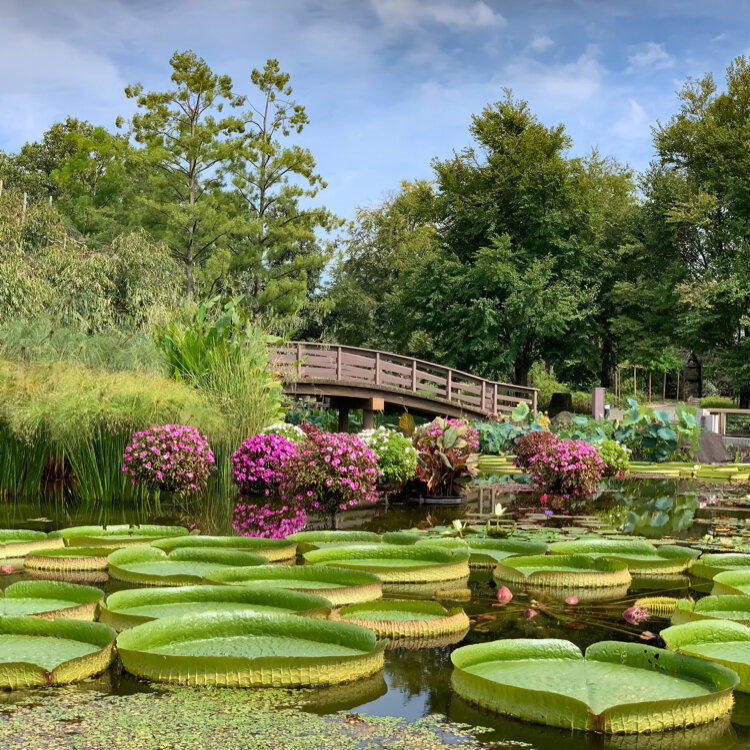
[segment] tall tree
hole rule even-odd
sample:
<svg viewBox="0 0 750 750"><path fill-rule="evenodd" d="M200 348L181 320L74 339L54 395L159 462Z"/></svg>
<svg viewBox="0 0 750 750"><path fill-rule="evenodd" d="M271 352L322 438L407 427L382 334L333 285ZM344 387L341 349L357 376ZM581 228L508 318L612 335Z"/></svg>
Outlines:
<svg viewBox="0 0 750 750"><path fill-rule="evenodd" d="M141 83L130 86L125 90L127 97L135 99L139 110L131 120L132 135L143 148L138 150L139 165L147 174L141 199L145 223L156 236L165 240L184 272L186 294L192 299L196 291L195 272L222 241L235 231L236 223L226 195L222 190L222 168L228 166L241 152L246 118L231 111L244 105L246 98L234 94L230 76L215 74L204 60L191 51L173 53L171 60L173 89L161 92L144 92Z"/></svg>

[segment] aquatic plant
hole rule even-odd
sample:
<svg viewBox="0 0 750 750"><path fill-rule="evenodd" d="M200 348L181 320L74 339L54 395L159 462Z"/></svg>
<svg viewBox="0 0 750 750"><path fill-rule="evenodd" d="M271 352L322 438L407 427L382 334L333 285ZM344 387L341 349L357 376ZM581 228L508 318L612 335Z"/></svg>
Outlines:
<svg viewBox="0 0 750 750"><path fill-rule="evenodd" d="M288 458L295 454L297 450L295 443L282 436L273 433L256 435L245 440L240 448L232 454L232 476L242 496L260 495L276 496L278 492L282 469Z"/></svg>
<svg viewBox="0 0 750 750"><path fill-rule="evenodd" d="M529 474L532 480L543 492L561 496L565 499L591 493L598 487L603 472L603 463L596 449L584 441L565 441L555 441L542 449L529 460Z"/></svg>
<svg viewBox="0 0 750 750"><path fill-rule="evenodd" d="M261 555L271 562L294 559L296 552L296 543L291 540L253 538L244 536L222 536L192 535L167 538L155 541L151 546L169 552L179 548L204 549L228 549L253 552Z"/></svg>
<svg viewBox="0 0 750 750"><path fill-rule="evenodd" d="M96 587L52 581L19 581L7 587L4 592L0 591L0 617L32 615L46 619L62 618L91 621L95 620L98 604L103 598L103 591Z"/></svg>
<svg viewBox="0 0 750 750"><path fill-rule="evenodd" d="M185 496L196 493L204 489L214 463L214 457L206 437L201 435L197 429L191 426L171 425L156 426L133 434L132 440L125 450L123 457L122 471L130 475L133 484L141 483L158 490L173 492L181 496Z"/></svg>
<svg viewBox="0 0 750 750"><path fill-rule="evenodd" d="M360 439L377 454L377 465L380 472L378 480L378 485L386 487L396 485L401 485L414 476L417 468L417 453L411 441L399 432L385 427L380 427L373 430L365 430L359 433Z"/></svg>

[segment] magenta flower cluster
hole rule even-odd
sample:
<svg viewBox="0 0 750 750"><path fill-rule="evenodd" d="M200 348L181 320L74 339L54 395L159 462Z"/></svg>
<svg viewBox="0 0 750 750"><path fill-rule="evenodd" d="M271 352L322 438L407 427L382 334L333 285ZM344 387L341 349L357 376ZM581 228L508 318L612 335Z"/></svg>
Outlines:
<svg viewBox="0 0 750 750"><path fill-rule="evenodd" d="M528 460L529 474L533 482L545 493L560 495L567 499L573 496L592 493L598 486L604 470L604 464L596 448L582 440L558 440L541 447L539 452Z"/></svg>
<svg viewBox="0 0 750 750"><path fill-rule="evenodd" d="M124 452L122 470L130 475L133 484L142 483L150 487L186 495L197 493L204 489L214 463L214 457L206 437L201 435L195 427L181 425L165 425L152 427L146 430L134 433Z"/></svg>
<svg viewBox="0 0 750 750"><path fill-rule="evenodd" d="M281 435L275 434L258 434L244 441L242 445L232 456L232 476L242 496L259 495L271 496L277 495L282 469L288 458L297 453L297 445Z"/></svg>
<svg viewBox="0 0 750 750"><path fill-rule="evenodd" d="M479 433L473 426L464 420L458 419L447 418L442 420L434 420L422 429L419 436L422 442L428 443L432 442L441 435L450 427L463 428L461 437L465 440L467 444L464 452L470 454L479 452Z"/></svg>
<svg viewBox="0 0 750 750"><path fill-rule="evenodd" d="M233 510L234 516L232 526L236 533L245 536L259 537L277 539L300 531L306 523L306 514L301 505L274 507L268 504L263 505L239 503Z"/></svg>
<svg viewBox="0 0 750 750"><path fill-rule="evenodd" d="M282 500L291 503L300 503L308 509L333 514L376 499L375 487L379 472L377 465L377 455L354 434L324 432L316 429L306 430L308 438L297 446L297 453L289 457L282 469L280 487Z"/></svg>

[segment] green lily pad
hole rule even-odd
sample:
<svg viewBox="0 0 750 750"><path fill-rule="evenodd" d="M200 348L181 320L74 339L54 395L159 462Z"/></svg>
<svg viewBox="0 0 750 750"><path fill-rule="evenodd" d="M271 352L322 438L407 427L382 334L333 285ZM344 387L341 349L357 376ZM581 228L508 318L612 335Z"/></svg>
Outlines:
<svg viewBox="0 0 750 750"><path fill-rule="evenodd" d="M87 571L106 570L108 564L107 557L113 551L109 548L87 547L62 547L54 549L39 550L29 554L24 561L25 570L44 571Z"/></svg>
<svg viewBox="0 0 750 750"><path fill-rule="evenodd" d="M734 553L729 553L725 554L704 554L698 559L693 561L690 566L689 572L693 575L703 578L712 579L718 573L726 571L750 570L750 554Z"/></svg>
<svg viewBox="0 0 750 750"><path fill-rule="evenodd" d="M545 542L514 539L479 538L474 535L464 539L439 539L431 538L419 540L418 545L435 545L452 549L468 549L470 555L469 560L469 566L473 569L490 569L495 567L498 562L508 557L522 555L532 555L545 552L547 546Z"/></svg>
<svg viewBox="0 0 750 750"><path fill-rule="evenodd" d="M113 641L116 635L112 629L99 623L62 619L47 620L34 617L0 617L0 688L13 689L52 684L63 684L81 680L104 671L114 659Z"/></svg>
<svg viewBox="0 0 750 750"><path fill-rule="evenodd" d="M382 597L382 584L379 577L370 573L323 566L288 566L266 565L249 568L229 568L212 570L205 575L205 580L210 583L215 583L268 588L270 587L295 590L323 597L336 606L379 599Z"/></svg>
<svg viewBox="0 0 750 750"><path fill-rule="evenodd" d="M670 650L715 662L733 670L739 676L739 683L736 689L750 694L750 629L736 622L717 620L702 620L669 627L661 632L661 636Z"/></svg>
<svg viewBox="0 0 750 750"><path fill-rule="evenodd" d="M136 676L161 682L240 687L295 687L333 684L365 677L382 670L385 641L378 641L370 630L352 625L283 614L267 615L242 612L208 612L200 614L163 618L126 630L118 636L117 647L125 669Z"/></svg>
<svg viewBox="0 0 750 750"><path fill-rule="evenodd" d="M462 608L458 607L448 610L435 601L420 601L398 600L396 601L380 601L355 604L343 607L337 612L336 617L344 621L365 627L375 632L378 636L396 639L405 638L432 638L453 633L465 633L469 627L469 619Z"/></svg>
<svg viewBox="0 0 750 750"><path fill-rule="evenodd" d="M175 536L185 536L189 530L180 526L148 525L133 526L127 525L112 525L110 526L81 526L67 528L51 533L50 536L61 537L66 545L71 547L88 546L107 548L112 550L134 545L148 545L157 540Z"/></svg>
<svg viewBox="0 0 750 750"><path fill-rule="evenodd" d="M23 557L31 552L63 546L64 542L60 539L51 537L43 532L31 530L0 529L0 559L15 558Z"/></svg>
<svg viewBox="0 0 750 750"><path fill-rule="evenodd" d="M109 573L111 577L125 582L159 586L199 584L207 572L224 567L256 566L265 564L267 560L262 556L248 552L230 549L177 548L169 554L162 550L154 547L133 547L114 551L109 556Z"/></svg>
<svg viewBox="0 0 750 750"><path fill-rule="evenodd" d="M450 549L429 545L395 545L383 544L375 545L359 544L315 550L304 554L306 564L317 565L328 565L376 573L383 582L416 583L453 580L466 577L469 573L468 560L468 549Z"/></svg>
<svg viewBox="0 0 750 750"><path fill-rule="evenodd" d="M737 595L707 596L695 602L684 599L677 600L675 611L672 616L672 624L676 625L697 620L710 619L717 619L735 621L750 627L750 597L740 594Z"/></svg>
<svg viewBox="0 0 750 750"><path fill-rule="evenodd" d="M209 611L218 612L238 611L268 613L301 614L317 617L326 617L330 612L331 604L325 598L284 589L202 585L172 588L124 590L111 594L101 607L100 620L118 631L160 618L186 615Z"/></svg>
<svg viewBox="0 0 750 750"><path fill-rule="evenodd" d="M564 588L601 589L626 586L632 581L626 563L608 558L593 558L581 555L538 555L505 558L494 570L494 577L507 582L554 588Z"/></svg>
<svg viewBox="0 0 750 750"><path fill-rule="evenodd" d="M424 536L418 532L406 531L403 530L399 531L393 531L384 533L381 538L381 542L389 544L397 544L410 545L424 540Z"/></svg>
<svg viewBox="0 0 750 750"><path fill-rule="evenodd" d="M294 558L296 554L296 543L292 541L239 536L211 536L189 535L163 539L153 542L152 546L168 552L180 548L233 549L260 554L270 562Z"/></svg>
<svg viewBox="0 0 750 750"><path fill-rule="evenodd" d="M374 532L360 531L303 531L289 535L285 539L296 541L300 554L324 547L344 545L354 543L377 543L381 541L380 535Z"/></svg>
<svg viewBox="0 0 750 750"><path fill-rule="evenodd" d="M551 555L572 554L580 554L592 557L606 557L625 562L633 576L663 575L678 574L686 571L692 560L701 553L688 547L672 545L662 545L658 547L644 540L610 539L595 538L553 543L548 547Z"/></svg>
<svg viewBox="0 0 750 750"><path fill-rule="evenodd" d="M748 570L733 570L717 573L713 578L714 584L711 593L713 595L733 595L737 594L750 596L750 569Z"/></svg>
<svg viewBox="0 0 750 750"><path fill-rule="evenodd" d="M8 586L4 592L0 591L0 617L34 615L48 619L57 618L65 618L94 621L96 615L98 602L103 598L103 591L95 587L50 581L19 581Z"/></svg>
<svg viewBox="0 0 750 750"><path fill-rule="evenodd" d="M731 670L715 665L708 669L698 659L640 644L605 641L589 646L584 657L578 647L568 641L549 639L509 639L459 648L451 654L454 667L451 686L463 698L495 711L533 722L572 729L626 734L669 730L692 724L706 723L726 714L732 707L732 690L738 683L737 677Z"/></svg>

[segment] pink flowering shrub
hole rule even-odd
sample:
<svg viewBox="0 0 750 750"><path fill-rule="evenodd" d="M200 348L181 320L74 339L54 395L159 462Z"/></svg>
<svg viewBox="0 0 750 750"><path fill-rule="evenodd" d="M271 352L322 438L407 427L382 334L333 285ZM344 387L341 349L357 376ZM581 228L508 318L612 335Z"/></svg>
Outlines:
<svg viewBox="0 0 750 750"><path fill-rule="evenodd" d="M241 495L245 496L266 494L266 496L277 495L282 468L288 458L297 452L297 446L286 438L277 434L260 434L245 440L242 445L232 456L232 475Z"/></svg>
<svg viewBox="0 0 750 750"><path fill-rule="evenodd" d="M315 428L307 432L309 438L297 446L297 452L288 458L281 470L280 488L282 500L291 504L301 504L305 509L327 513L332 519L336 513L376 499L375 486L379 473L377 467L377 455L354 434L324 432Z"/></svg>
<svg viewBox="0 0 750 750"><path fill-rule="evenodd" d="M199 492L204 489L214 463L214 457L205 436L201 436L195 427L181 425L165 425L153 427L133 434L131 443L127 445L123 457L122 471L129 474L133 484L142 483L155 489L175 492L183 496Z"/></svg>
<svg viewBox="0 0 750 750"><path fill-rule="evenodd" d="M277 539L299 531L303 528L306 522L306 513L300 504L291 506L285 505L278 507L273 507L269 504L261 505L240 502L234 509L232 527L239 535Z"/></svg>
<svg viewBox="0 0 750 750"><path fill-rule="evenodd" d="M565 498L593 492L598 486L604 470L603 462L596 448L582 440L559 440L546 446L542 446L539 453L531 457L528 463L530 478L546 494L560 495Z"/></svg>

